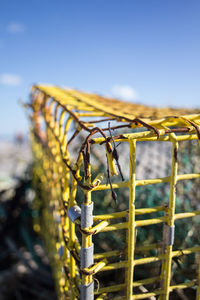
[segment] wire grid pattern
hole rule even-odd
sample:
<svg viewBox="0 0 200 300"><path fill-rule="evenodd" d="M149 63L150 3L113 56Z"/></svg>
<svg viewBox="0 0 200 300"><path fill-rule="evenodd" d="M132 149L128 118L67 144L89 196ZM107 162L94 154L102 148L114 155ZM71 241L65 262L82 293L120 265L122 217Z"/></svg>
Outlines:
<svg viewBox="0 0 200 300"><path fill-rule="evenodd" d="M33 86L31 94L31 100L28 106L31 110L30 117L32 124L32 144L36 162L35 177L40 178L42 192L38 196L43 202L44 207L41 225L41 229L49 251L56 280L59 299L108 299L146 299L150 297L158 297L163 300L168 299L172 290L193 287L197 288L196 299L200 299L200 264L199 260L200 246L185 249L173 250L175 224L176 220L192 218L200 215L200 210L189 212L175 213L176 195L176 185L178 181L200 179L200 173L178 174L178 147L180 141L198 140L200 136L200 116L197 111L150 108L134 104L125 104L117 100L109 100L98 96L50 86ZM136 180L136 149L138 141L142 142L153 141L172 143L171 172L170 177ZM108 172L111 178L116 172L113 150L115 142L129 143L129 179L108 184L101 183L103 176L99 173L93 180L92 167L89 161L93 145L100 145L105 148L108 162ZM129 188L129 210L115 212L110 214L93 215L93 194L97 191L115 190ZM168 183L170 187L169 203L155 207L135 208L136 194L136 186L156 185L162 183ZM192 280L174 285L170 284L172 259L193 254L197 256L197 271ZM115 249L101 253L94 253L93 242L93 236L101 233L116 232L122 230L126 232L126 247L122 249ZM162 242L137 247L136 240L136 232L139 227L163 224L163 238ZM124 282L102 287L100 280L94 288L94 279L97 274L109 272L116 270L124 274ZM158 275L140 280L134 280L134 269L138 266L142 266L160 261L161 267ZM80 148L76 162L72 163L68 150L69 144L73 143L75 138L81 131L88 132L87 136ZM128 129L132 132L111 137L110 129ZM77 204L77 192L79 186L83 195L81 209ZM134 292L134 288L147 286L152 285L151 291L146 290L142 293ZM103 128L99 125L109 121L114 123L111 128ZM162 211L162 216L152 218L147 216ZM134 254L138 251L149 255L139 258ZM73 133L68 137L72 122L76 125ZM136 219L137 215L145 217L141 220ZM135 127L143 130L134 132ZM154 255L150 255L151 250L155 250Z"/></svg>

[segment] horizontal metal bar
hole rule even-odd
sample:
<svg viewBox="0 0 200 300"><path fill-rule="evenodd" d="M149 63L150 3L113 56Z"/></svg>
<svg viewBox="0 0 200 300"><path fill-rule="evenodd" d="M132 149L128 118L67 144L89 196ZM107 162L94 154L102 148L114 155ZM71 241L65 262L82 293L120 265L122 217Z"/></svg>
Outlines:
<svg viewBox="0 0 200 300"><path fill-rule="evenodd" d="M97 290L94 291L94 294L97 295L102 293L106 293L117 292L124 289L125 288L125 284L120 284L118 285L117 285L101 288ZM171 286L169 287L170 291L170 292L176 289L182 289L195 286L196 284L197 286L197 280L193 280L186 283L182 283L177 285ZM154 295L155 296L159 294L163 294L164 292L164 290L160 290L162 289L153 292L140 294L135 295L134 294L132 299L143 299L148 298ZM133 282L133 287L137 287L141 285L150 284L151 284L159 280L160 279L159 275L158 277L154 277L147 279L146 279L139 281ZM123 297L122 297L119 299L127 299Z"/></svg>
<svg viewBox="0 0 200 300"><path fill-rule="evenodd" d="M186 180L196 179L200 178L200 174L198 173L192 173L190 174L183 174L177 175L177 181Z"/></svg>
<svg viewBox="0 0 200 300"><path fill-rule="evenodd" d="M134 264L135 266L138 265L146 264L159 261L166 258L164 254L161 254L157 256L143 258L134 260ZM186 248L188 249L173 251L172 253L172 257L178 257L184 255L188 255L193 253L200 252L200 246L196 246L198 247ZM128 262L126 261L120 261L122 262L112 263L114 264L109 264L102 268L101 271L105 271L117 269L122 268L126 268L128 264Z"/></svg>
<svg viewBox="0 0 200 300"><path fill-rule="evenodd" d="M121 211L123 212L118 212L110 214L99 215L93 216L93 220L95 221L104 220L109 220L113 219L122 218L126 216L128 216L128 211Z"/></svg>
<svg viewBox="0 0 200 300"><path fill-rule="evenodd" d="M167 135L163 136L163 132L165 135L165 130L161 129L162 130L158 130L160 135L159 139L155 134L155 132L149 131L139 132L127 134L123 134L122 136L124 137L116 139L114 140L117 142L127 142L134 139L137 141L164 141L171 142L171 137ZM177 141L192 140L198 140L198 137L193 128L191 131L191 134L185 134L179 135L176 137ZM93 143L98 144L105 142L105 138L100 137L98 138L93 138L92 141Z"/></svg>
<svg viewBox="0 0 200 300"><path fill-rule="evenodd" d="M127 251L125 250L116 250L114 251L110 251L102 253L96 254L94 254L94 259L96 260L110 257L117 256L125 255ZM156 244L152 244L143 246L136 247L135 252L146 252L154 249L158 249L161 248L161 244L158 243L154 243Z"/></svg>
<svg viewBox="0 0 200 300"><path fill-rule="evenodd" d="M140 215L152 213L163 211L167 211L169 209L165 206L159 206L155 207L151 207L147 208L136 209L135 211L135 215Z"/></svg>
<svg viewBox="0 0 200 300"><path fill-rule="evenodd" d="M166 216L163 217L153 218L152 219L142 220L135 221L135 226L138 227L153 225L165 222L168 220L168 217Z"/></svg>
<svg viewBox="0 0 200 300"><path fill-rule="evenodd" d="M156 262L161 260L164 259L165 255L164 257L164 254L160 254L160 255L152 257L148 257L135 260L134 263L135 266L138 265L146 264Z"/></svg>
<svg viewBox="0 0 200 300"><path fill-rule="evenodd" d="M122 223L110 225L102 229L101 232L116 231L114 230L126 229L128 228L128 224L130 223L127 222L123 222L125 223Z"/></svg>
<svg viewBox="0 0 200 300"><path fill-rule="evenodd" d="M161 243L154 243L156 244L152 244L143 246L139 246L137 247L136 245L135 252L145 252L156 249L160 249L162 245Z"/></svg>
<svg viewBox="0 0 200 300"><path fill-rule="evenodd" d="M123 283L124 284L120 284L106 287L100 288L99 289L94 291L94 295L97 295L102 293L117 292L124 289L126 285Z"/></svg>
<svg viewBox="0 0 200 300"><path fill-rule="evenodd" d="M154 292L150 292L141 294L137 294L132 296L132 299L143 299L150 298L150 297L162 294L164 294L164 290L158 289L160 290L155 290ZM182 289L195 286L196 285L197 285L196 279L192 281L185 283L183 283L178 285L172 286L169 287L170 291L170 292L176 289ZM114 298L117 300L126 300L126 297L121 297L119 298Z"/></svg>
<svg viewBox="0 0 200 300"><path fill-rule="evenodd" d="M166 177L158 178L139 180L136 180L136 186L144 186L154 184L165 183L170 182L170 176ZM200 178L200 174L198 173L192 173L190 174L183 174L177 175L177 181L188 180L196 179ZM112 183L113 190L114 189L116 189L129 187L129 183L128 181L124 181L122 182L118 182ZM92 191L107 190L109 190L111 185L103 184L94 188Z"/></svg>
<svg viewBox="0 0 200 300"><path fill-rule="evenodd" d="M151 219L141 220L135 221L136 227L139 227L153 225L165 222L168 220L168 217L166 216L162 217L160 217ZM183 213L175 214L174 218L175 220L187 218L194 217L200 215L200 210L193 212Z"/></svg>
<svg viewBox="0 0 200 300"><path fill-rule="evenodd" d="M165 177L152 179L136 180L136 186L144 186L154 184L165 183L170 182L170 175L169 177Z"/></svg>
<svg viewBox="0 0 200 300"><path fill-rule="evenodd" d="M171 286L169 287L170 291L172 291L176 289L184 289L189 287L193 287L193 286L197 285L197 280L191 280L193 281L189 281L189 282L176 285Z"/></svg>
<svg viewBox="0 0 200 300"><path fill-rule="evenodd" d="M101 232L105 232L123 229L127 229L128 227L128 222L121 223L109 225L107 226L108 223L103 224L106 221L99 223L104 225L100 227L100 225L99 224L92 228L90 231L94 231L94 228L96 228L95 233ZM154 225L165 222L167 222L168 218L167 216L162 216L164 217L152 218L153 219L139 220L135 221L135 226L138 227ZM194 212L184 213L176 214L174 218L175 220L192 217L199 215L200 215L200 211L196 211ZM157 211L152 209L152 211L147 209L144 209L143 213L151 213ZM104 219L108 219L110 215L107 215L107 218ZM142 211L142 209L140 212L141 215ZM159 211L161 210L156 210Z"/></svg>
<svg viewBox="0 0 200 300"><path fill-rule="evenodd" d="M128 266L128 262L126 261L123 261L119 262L107 265L100 270L103 271L107 271L114 270L122 268L126 268Z"/></svg>
<svg viewBox="0 0 200 300"><path fill-rule="evenodd" d="M138 259L134 261L134 265L138 265L150 263L155 262L161 260L165 258L164 254L160 254L160 255L153 257L145 257L147 258ZM172 253L172 257L178 257L184 255L188 255L193 253L200 252L200 246L196 246L198 247L186 248L188 249L173 251Z"/></svg>
<svg viewBox="0 0 200 300"><path fill-rule="evenodd" d="M112 188L115 189L129 187L129 181L121 181L123 182L112 183ZM100 184L102 185L99 185L91 190L93 191L91 192L102 190L108 190L110 189L110 185L104 184Z"/></svg>
<svg viewBox="0 0 200 300"><path fill-rule="evenodd" d="M97 295L103 293L116 292L124 289L126 285L125 283L117 285L116 285L100 288L97 290L95 290L94 294ZM133 287L137 287L141 285L151 284L156 282L156 281L160 280L160 276L156 276L158 277L153 277L133 282Z"/></svg>
<svg viewBox="0 0 200 300"><path fill-rule="evenodd" d="M114 250L116 251L112 251L96 254L94 254L94 259L96 260L106 258L115 256L119 256L126 253L124 252L126 251L120 250Z"/></svg>
<svg viewBox="0 0 200 300"><path fill-rule="evenodd" d="M200 210L192 212L181 213L175 214L174 220L175 219L176 220L186 218L194 217L200 215Z"/></svg>
<svg viewBox="0 0 200 300"><path fill-rule="evenodd" d="M122 212L118 212L110 214L98 215L94 216L93 219L94 221L103 220L107 220L120 218L127 217L128 215L128 211L124 211ZM135 211L135 215L139 215L151 213L162 211L167 211L167 207L165 206L158 206L156 207L148 208L136 209Z"/></svg>
<svg viewBox="0 0 200 300"><path fill-rule="evenodd" d="M102 112L98 112L91 109L91 114L90 112L82 113L79 112L78 114L76 111L76 115L80 117L100 117L98 116L102 117L106 117L110 116L109 114Z"/></svg>
<svg viewBox="0 0 200 300"><path fill-rule="evenodd" d="M181 250L173 251L172 253L172 257L176 257L184 255L188 255L193 253L200 252L200 246L195 246L197 247L193 247Z"/></svg>

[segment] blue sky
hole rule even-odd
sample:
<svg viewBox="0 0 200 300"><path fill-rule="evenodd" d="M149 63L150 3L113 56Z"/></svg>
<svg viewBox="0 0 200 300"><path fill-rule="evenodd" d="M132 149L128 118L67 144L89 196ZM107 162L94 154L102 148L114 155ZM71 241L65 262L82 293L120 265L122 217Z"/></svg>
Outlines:
<svg viewBox="0 0 200 300"><path fill-rule="evenodd" d="M111 96L122 97L126 100L160 106L185 106L200 107L200 1L186 0L85 0L69 1L65 0L5 1L0 1L0 97L1 105L0 134L11 134L17 131L27 131L27 122L22 109L17 102L20 98L27 101L30 87L33 83L41 82L67 86Z"/></svg>

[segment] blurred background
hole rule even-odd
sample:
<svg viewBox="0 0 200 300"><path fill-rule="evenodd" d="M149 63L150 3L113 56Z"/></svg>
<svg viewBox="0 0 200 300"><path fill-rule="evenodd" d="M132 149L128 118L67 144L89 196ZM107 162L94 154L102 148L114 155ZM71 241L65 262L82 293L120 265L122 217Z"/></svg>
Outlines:
<svg viewBox="0 0 200 300"><path fill-rule="evenodd" d="M195 107L199 105L200 85L200 59L199 55L200 47L200 4L198 0L170 0L166 1L150 0L129 0L125 1L115 0L58 1L10 1L0 1L0 97L1 101L0 136L12 135L15 131L27 132L27 124L24 113L18 103L20 99L27 100L30 86L34 83L44 83L55 84L122 98L129 101L135 101L151 105L191 106Z"/></svg>
<svg viewBox="0 0 200 300"><path fill-rule="evenodd" d="M41 241L32 231L31 225L32 211L29 205L35 196L30 184L32 172L27 168L31 165L32 157L28 139L28 119L19 101L29 102L30 86L35 83L45 83L68 87L134 102L157 106L192 107L200 107L200 2L196 0L170 0L166 1L152 0L132 0L122 1L118 0L100 1L85 0L65 1L38 0L32 1L0 1L0 101L1 105L0 130L0 222L0 233L3 237L0 260L0 282L4 284L0 288L0 299L54 299L52 284L52 278L45 275L46 280L36 280L41 272L49 272L50 268ZM5 285L13 281L13 289ZM44 292L40 293L42 287Z"/></svg>

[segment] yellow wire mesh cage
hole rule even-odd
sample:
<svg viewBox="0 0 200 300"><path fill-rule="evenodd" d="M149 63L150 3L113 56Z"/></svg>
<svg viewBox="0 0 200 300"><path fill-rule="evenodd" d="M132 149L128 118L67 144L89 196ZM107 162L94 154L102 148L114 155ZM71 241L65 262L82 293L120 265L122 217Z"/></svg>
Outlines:
<svg viewBox="0 0 200 300"><path fill-rule="evenodd" d="M172 292L192 288L194 299L200 299L200 242L197 231L199 224L200 207L198 203L200 199L199 185L200 173L199 165L200 111L183 109L155 108L108 99L96 95L50 86L37 86L32 88L29 106L31 123L32 146L35 159L34 170L34 180L37 193L33 208L38 211L39 219L35 220L34 228L43 234L53 269L59 299L79 299L83 300L102 299L169 299ZM188 149L189 167L183 167L186 156L180 154L183 149ZM151 151L155 145L160 145L154 157ZM179 234L185 234L183 240L176 243ZM193 188L180 184L194 182ZM187 269L183 270L180 263L185 260ZM157 165L157 174L154 164L151 168L153 160ZM162 168L165 163L166 172L162 172ZM151 197L156 193L156 201ZM187 244L188 239L193 242ZM196 154L193 160L195 148ZM148 167L148 171L142 171ZM192 266L190 272L188 267Z"/></svg>

